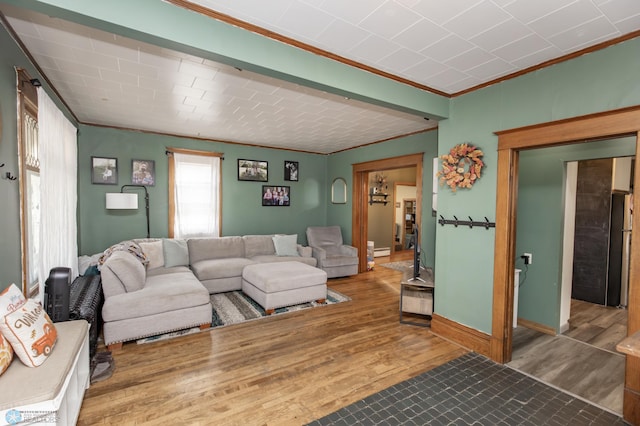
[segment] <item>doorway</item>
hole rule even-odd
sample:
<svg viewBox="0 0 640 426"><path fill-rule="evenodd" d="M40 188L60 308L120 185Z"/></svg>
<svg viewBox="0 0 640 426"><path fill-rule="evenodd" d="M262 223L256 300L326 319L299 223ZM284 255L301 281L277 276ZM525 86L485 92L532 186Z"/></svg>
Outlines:
<svg viewBox="0 0 640 426"><path fill-rule="evenodd" d="M511 359L513 331L511 326L513 311L515 252L516 206L518 191L518 158L521 150L583 142L598 139L628 136L636 137L636 157L640 154L638 140L640 133L640 107L627 108L544 124L497 132L498 140L495 258L494 267L492 330L490 345L490 357L497 362L505 363ZM640 292L634 291L634 285L638 280L640 261L640 238L631 240L629 283L628 335L640 330ZM640 411L640 381L634 373L640 370L640 358L627 356L626 360L625 377L624 418L630 419ZM640 186L640 175L635 164L634 187ZM634 215L632 227L640 229L640 215ZM635 197L633 204L634 211L640 208L640 201Z"/></svg>
<svg viewBox="0 0 640 426"><path fill-rule="evenodd" d="M369 194L370 190L369 173L412 167L416 168L415 174L416 178L416 222L420 227L420 222L422 199L423 153L419 153L409 155L378 160L355 164L353 166L353 192L352 197L353 201L352 218L352 245L357 248L359 253L367 253L367 244L369 212ZM359 256L359 265L358 272L367 272L367 261L366 256Z"/></svg>

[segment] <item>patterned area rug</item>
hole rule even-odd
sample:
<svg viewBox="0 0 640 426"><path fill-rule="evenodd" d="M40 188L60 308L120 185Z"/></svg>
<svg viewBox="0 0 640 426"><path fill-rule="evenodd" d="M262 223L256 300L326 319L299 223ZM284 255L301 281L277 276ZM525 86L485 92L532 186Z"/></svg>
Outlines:
<svg viewBox="0 0 640 426"><path fill-rule="evenodd" d="M235 324L243 322L262 318L267 316L264 309L241 291L233 291L211 295L211 303L213 307L213 312L212 327L217 327ZM315 301L276 309L271 316L321 306L339 303L351 300L349 297L329 288L328 287L326 303L321 305Z"/></svg>
<svg viewBox="0 0 640 426"><path fill-rule="evenodd" d="M235 324L267 317L263 308L241 291L224 292L209 296L213 307L211 329L224 326ZM320 304L315 301L276 309L272 316L289 312L293 312L311 308L318 307L350 301L351 298L328 287L326 303ZM193 328L140 339L136 340L137 344L143 344L171 339L177 337L200 332L198 327Z"/></svg>

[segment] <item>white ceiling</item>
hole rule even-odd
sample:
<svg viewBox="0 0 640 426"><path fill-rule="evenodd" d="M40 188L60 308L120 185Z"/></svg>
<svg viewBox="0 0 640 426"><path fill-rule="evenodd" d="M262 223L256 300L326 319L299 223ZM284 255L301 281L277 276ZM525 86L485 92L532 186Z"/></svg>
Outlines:
<svg viewBox="0 0 640 426"><path fill-rule="evenodd" d="M321 153L328 153L428 129L438 125L434 121L308 88L112 34L29 11L2 5L0 9L28 51L80 122ZM269 0L197 0L191 2L373 68L448 94L454 94L544 62L640 29L640 0Z"/></svg>

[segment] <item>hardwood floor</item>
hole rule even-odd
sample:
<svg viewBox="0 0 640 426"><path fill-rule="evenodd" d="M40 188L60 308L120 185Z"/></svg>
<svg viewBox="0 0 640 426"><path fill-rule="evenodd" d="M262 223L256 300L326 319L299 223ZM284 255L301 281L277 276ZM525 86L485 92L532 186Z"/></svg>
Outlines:
<svg viewBox="0 0 640 426"><path fill-rule="evenodd" d="M95 384L86 392L78 425L110 424L236 424L240 425L305 424L365 397L463 355L469 351L433 335L428 328L400 324L398 320L399 284L401 272L377 266L374 270L354 277L328 280L330 287L351 297L353 301L278 316L145 345L125 344L122 351L115 353L116 370L110 379ZM378 265L389 259L375 258Z"/></svg>
<svg viewBox="0 0 640 426"><path fill-rule="evenodd" d="M617 413L622 414L625 362L625 357L614 349L616 344L626 336L627 320L627 310L597 305L573 299L571 304L570 329L561 336L552 336L519 326L514 332L512 361L508 365L513 368L570 392Z"/></svg>

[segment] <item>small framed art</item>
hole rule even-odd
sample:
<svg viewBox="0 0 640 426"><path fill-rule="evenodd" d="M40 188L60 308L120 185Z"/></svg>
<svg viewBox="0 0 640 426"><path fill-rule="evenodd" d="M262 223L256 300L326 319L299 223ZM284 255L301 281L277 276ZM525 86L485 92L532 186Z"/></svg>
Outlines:
<svg viewBox="0 0 640 426"><path fill-rule="evenodd" d="M285 161L284 164L284 180L287 181L298 181L299 163L294 161Z"/></svg>
<svg viewBox="0 0 640 426"><path fill-rule="evenodd" d="M290 186L266 186L266 185L262 187L262 206L290 206Z"/></svg>
<svg viewBox="0 0 640 426"><path fill-rule="evenodd" d="M249 181L268 182L268 162L266 161L249 160L243 159L238 159L238 180L243 181Z"/></svg>
<svg viewBox="0 0 640 426"><path fill-rule="evenodd" d="M136 185L153 186L155 185L155 161L151 160L137 160L133 159L132 162L132 177L131 182Z"/></svg>
<svg viewBox="0 0 640 426"><path fill-rule="evenodd" d="M91 156L91 168L92 184L103 184L116 185L118 181L117 159L114 158Z"/></svg>

